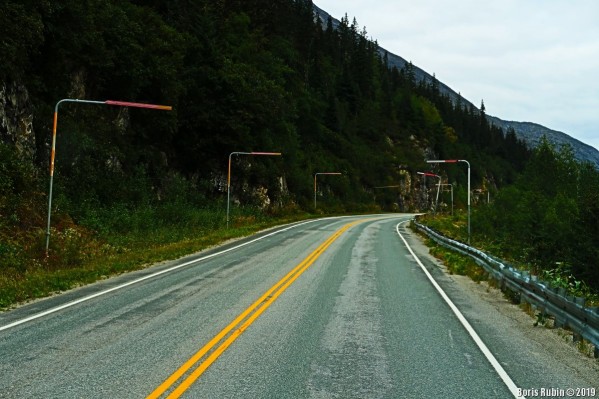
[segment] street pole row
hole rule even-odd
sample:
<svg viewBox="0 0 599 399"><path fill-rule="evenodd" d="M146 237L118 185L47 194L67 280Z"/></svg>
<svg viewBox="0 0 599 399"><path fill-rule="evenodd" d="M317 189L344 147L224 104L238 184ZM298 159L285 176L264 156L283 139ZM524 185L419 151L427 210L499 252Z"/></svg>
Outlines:
<svg viewBox="0 0 599 399"><path fill-rule="evenodd" d="M56 142L58 115L58 110L61 103L68 102L101 105L109 105L125 107L130 107L151 109L158 110L172 110L171 106L142 103L109 100L101 101L72 99L62 99L56 103L54 113L52 137L52 144L50 162L50 177L48 201L48 212L46 237L45 254L48 258L49 243L50 239L51 210L53 190L54 170L55 162Z"/></svg>
<svg viewBox="0 0 599 399"><path fill-rule="evenodd" d="M427 160L426 162L431 164L448 163L457 163L461 162L467 164L467 180L468 190L467 197L468 219L468 244L470 244L471 236L471 193L470 195L471 189L470 184L471 174L470 169L471 171L470 163L466 160L461 160Z"/></svg>
<svg viewBox="0 0 599 399"><path fill-rule="evenodd" d="M54 114L52 137L52 144L50 160L50 174L48 204L48 212L46 238L45 252L47 258L49 249L51 218L51 212L55 162L58 113L59 105L68 102L101 105L109 105L125 107L132 107L159 110L172 110L171 106L110 100L100 101L72 99L62 99L56 103ZM266 156L281 156L281 152L230 152L228 159L227 188L227 211L226 218L227 228L229 227L231 174L231 161L233 155ZM430 164L445 163L455 163L462 162L467 164L468 172L468 196L467 200L468 212L468 244L470 244L471 231L470 172L470 163L466 160L461 160L427 160L426 162ZM439 179L437 187L437 193L434 210L435 214L437 209L440 189L441 185L441 176L439 175L427 172L417 172L419 175L435 177ZM314 175L314 209L316 209L317 189L317 175L343 175L339 172L316 172ZM453 186L451 186L452 211L453 216ZM379 188L396 187L394 186L385 186Z"/></svg>

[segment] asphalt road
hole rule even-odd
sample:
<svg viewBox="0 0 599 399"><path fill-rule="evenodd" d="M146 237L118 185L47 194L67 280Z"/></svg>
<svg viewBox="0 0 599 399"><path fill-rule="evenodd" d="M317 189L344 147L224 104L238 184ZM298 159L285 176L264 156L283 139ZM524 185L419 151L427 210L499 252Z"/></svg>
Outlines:
<svg viewBox="0 0 599 399"><path fill-rule="evenodd" d="M514 387L533 389L592 387L592 381L550 360L501 320L497 321L487 308L478 305L435 265L425 260L424 265L474 328L500 370L491 362L426 275L399 235L404 236L419 258L427 252L404 227L396 227L410 215L391 215L324 219L286 226L183 259L114 278L0 314L0 397L47 398L140 398L180 392L184 398L514 398Z"/></svg>

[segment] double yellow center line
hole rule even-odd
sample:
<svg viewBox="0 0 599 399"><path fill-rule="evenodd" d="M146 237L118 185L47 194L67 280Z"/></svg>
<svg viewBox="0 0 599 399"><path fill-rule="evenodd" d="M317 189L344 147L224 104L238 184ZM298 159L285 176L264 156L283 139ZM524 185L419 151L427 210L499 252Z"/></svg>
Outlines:
<svg viewBox="0 0 599 399"><path fill-rule="evenodd" d="M316 261L323 252L349 228L363 221L363 219L347 224L338 230L317 248L307 257L242 313L188 360L149 395L147 399L159 397L176 385L177 381L182 380L167 397L172 398L177 398L181 396L240 335L312 264ZM190 370L197 365L194 371ZM220 343L218 347L214 349Z"/></svg>

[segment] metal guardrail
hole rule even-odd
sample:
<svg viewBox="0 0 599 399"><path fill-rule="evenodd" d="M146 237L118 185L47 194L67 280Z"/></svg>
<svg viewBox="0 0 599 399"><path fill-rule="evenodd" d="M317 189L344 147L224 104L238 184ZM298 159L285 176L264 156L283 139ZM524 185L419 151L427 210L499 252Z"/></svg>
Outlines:
<svg viewBox="0 0 599 399"><path fill-rule="evenodd" d="M414 225L436 242L445 247L471 257L474 261L488 272L491 278L499 282L502 288L507 288L518 295L521 300L535 306L543 313L555 317L555 327L562 327L566 326L573 331L575 341L583 338L595 346L594 356L599 359L599 307L584 307L584 298L571 297L566 295L565 289L552 287L547 282L539 281L538 277L524 271L519 271L508 263L475 248L458 241L449 238L413 220Z"/></svg>

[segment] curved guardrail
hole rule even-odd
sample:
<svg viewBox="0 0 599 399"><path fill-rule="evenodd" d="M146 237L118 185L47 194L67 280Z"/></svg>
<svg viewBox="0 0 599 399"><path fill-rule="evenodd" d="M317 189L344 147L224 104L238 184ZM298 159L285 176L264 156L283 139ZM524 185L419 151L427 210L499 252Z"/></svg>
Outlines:
<svg viewBox="0 0 599 399"><path fill-rule="evenodd" d="M547 282L539 281L537 276L531 275L527 272L517 270L508 263L475 248L458 241L448 238L413 219L414 225L436 242L445 247L471 257L488 272L491 278L499 282L502 288L506 288L519 295L520 299L536 306L541 312L555 317L555 325L559 327L566 326L573 331L575 340L583 338L595 346L594 356L599 359L599 307L585 307L584 298L571 297L566 295L565 289L552 287Z"/></svg>

